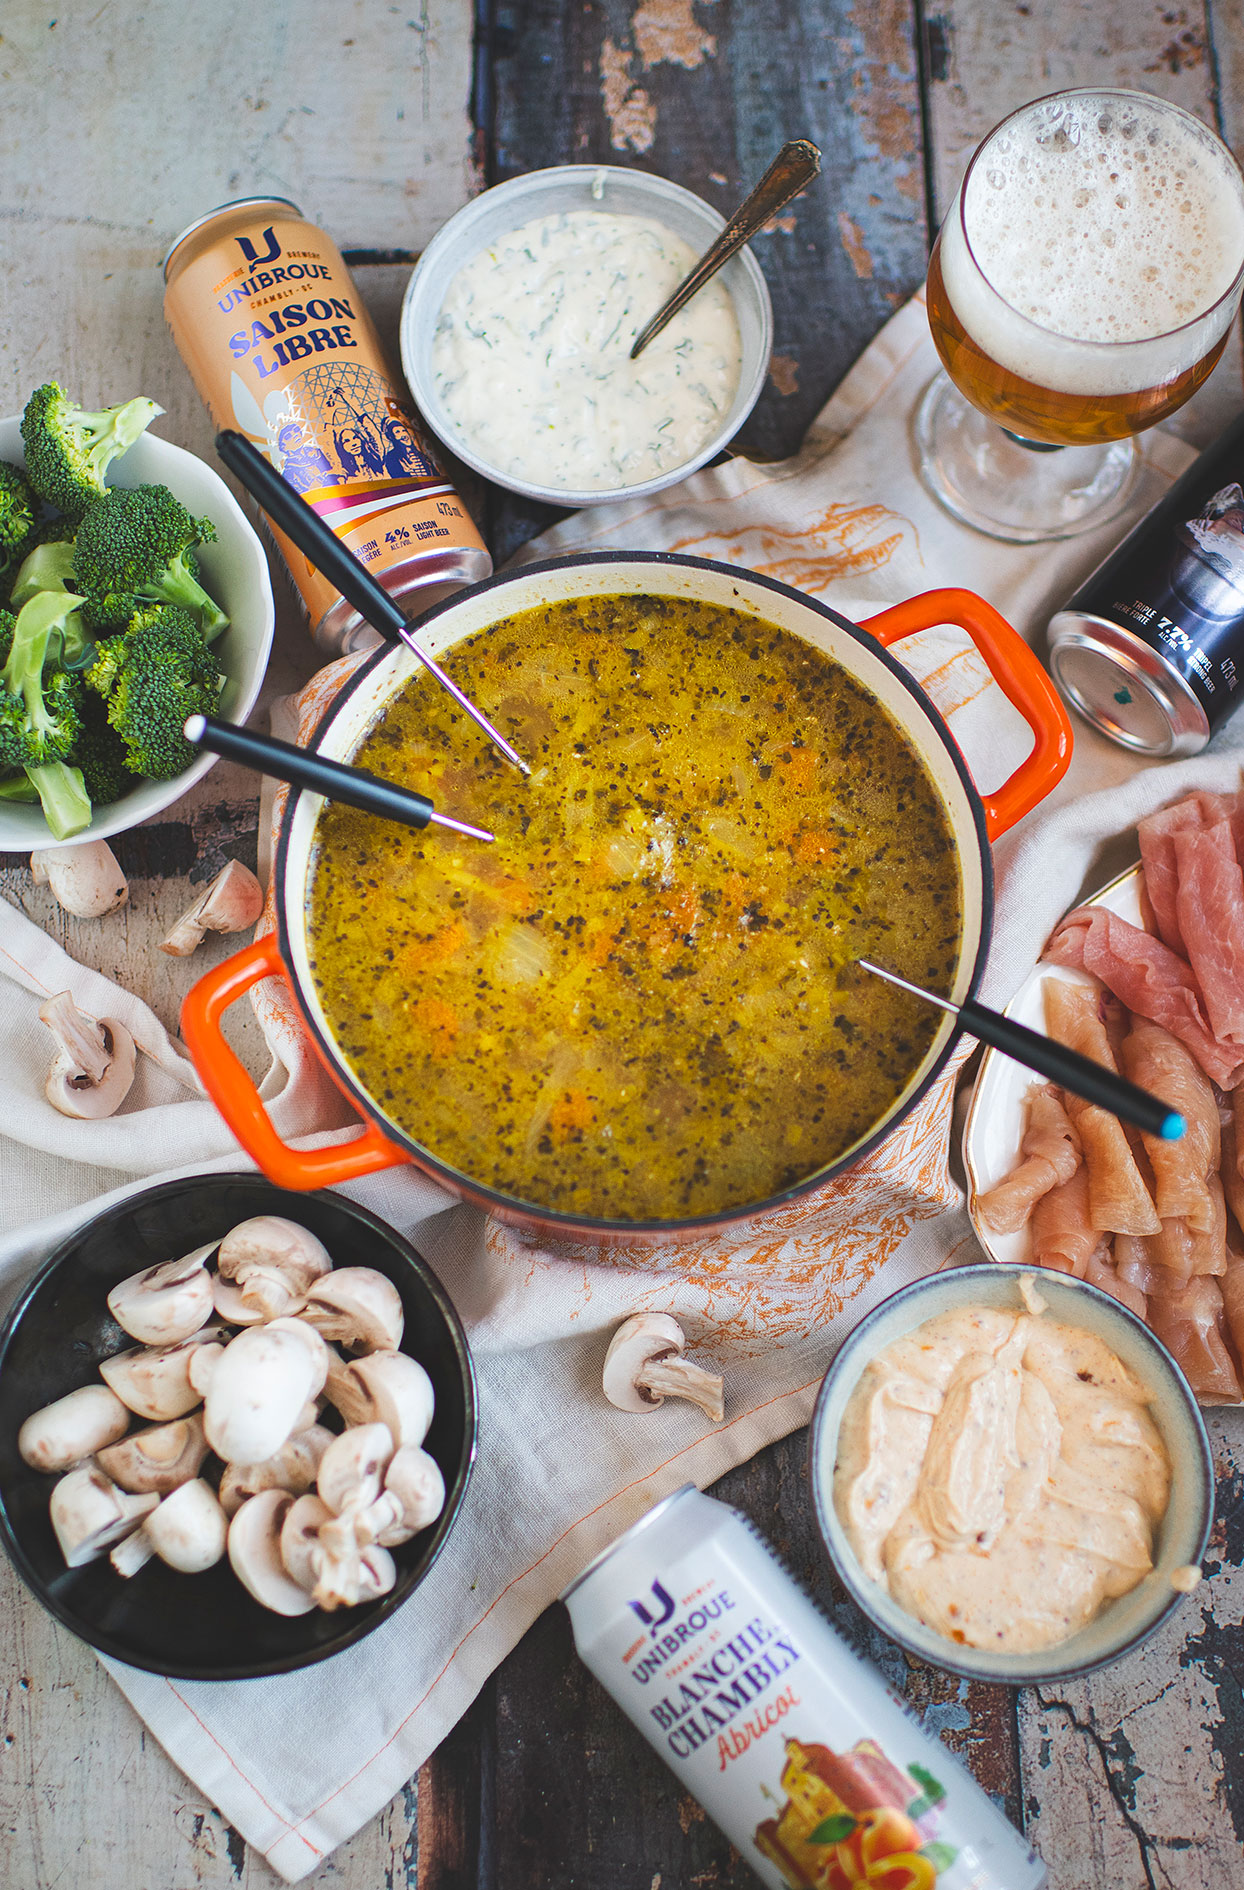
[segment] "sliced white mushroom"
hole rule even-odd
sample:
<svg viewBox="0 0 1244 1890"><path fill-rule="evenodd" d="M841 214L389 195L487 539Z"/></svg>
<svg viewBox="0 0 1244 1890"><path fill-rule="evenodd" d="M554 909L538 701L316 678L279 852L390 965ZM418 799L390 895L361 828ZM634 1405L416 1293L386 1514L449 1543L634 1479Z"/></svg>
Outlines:
<svg viewBox="0 0 1244 1890"><path fill-rule="evenodd" d="M266 1490L277 1488L299 1497L315 1485L323 1456L333 1440L333 1433L318 1424L293 1434L277 1453L262 1462L246 1465L230 1463L226 1465L220 1484L219 1496L226 1513L231 1516L252 1496Z"/></svg>
<svg viewBox="0 0 1244 1890"><path fill-rule="evenodd" d="M67 847L33 850L30 861L32 877L36 885L46 884L61 907L76 916L86 918L101 917L125 904L128 897L128 884L110 847L104 840Z"/></svg>
<svg viewBox="0 0 1244 1890"><path fill-rule="evenodd" d="M259 1603L284 1616L296 1616L309 1612L315 1603L286 1571L279 1552L283 1523L295 1499L282 1490L274 1489L257 1494L246 1501L229 1522L227 1544L230 1563L241 1582Z"/></svg>
<svg viewBox="0 0 1244 1890"><path fill-rule="evenodd" d="M331 1270L332 1260L322 1242L300 1224L276 1215L255 1216L233 1228L221 1244L218 1266L221 1278L238 1283L243 1304L269 1319L294 1313L313 1281Z"/></svg>
<svg viewBox="0 0 1244 1890"><path fill-rule="evenodd" d="M197 1477L207 1452L202 1416L196 1411L190 1416L140 1431L96 1453L99 1466L122 1488L132 1493L156 1492L164 1496Z"/></svg>
<svg viewBox="0 0 1244 1890"><path fill-rule="evenodd" d="M717 1423L724 1417L723 1379L682 1358L685 1340L681 1327L669 1314L646 1312L633 1315L618 1328L610 1343L604 1363L603 1380L604 1395L618 1408L633 1412L646 1412L658 1407L666 1396L687 1398Z"/></svg>
<svg viewBox="0 0 1244 1890"><path fill-rule="evenodd" d="M105 1385L88 1385L72 1392L31 1414L18 1432L18 1450L25 1463L44 1472L64 1471L125 1435L131 1414L120 1398Z"/></svg>
<svg viewBox="0 0 1244 1890"><path fill-rule="evenodd" d="M114 1019L94 1019L78 1009L68 991L48 999L38 1014L56 1039L57 1051L49 1070L45 1092L48 1100L59 1113L75 1119L100 1119L113 1115L129 1093L134 1077L137 1056L133 1039L125 1025Z"/></svg>
<svg viewBox="0 0 1244 1890"><path fill-rule="evenodd" d="M321 1525L331 1519L332 1513L316 1494L303 1494L298 1496L286 1513L280 1536L280 1552L285 1570L303 1591L309 1594L318 1579L310 1561Z"/></svg>
<svg viewBox="0 0 1244 1890"><path fill-rule="evenodd" d="M132 1495L121 1490L95 1466L84 1466L61 1478L51 1493L50 1510L52 1524L67 1565L73 1569L98 1558L124 1537L134 1531L160 1501L156 1494Z"/></svg>
<svg viewBox="0 0 1244 1890"><path fill-rule="evenodd" d="M230 861L176 923L159 948L168 955L187 956L196 949L208 931L232 933L257 923L264 906L264 891L255 875L240 862Z"/></svg>
<svg viewBox="0 0 1244 1890"><path fill-rule="evenodd" d="M390 1280L376 1270L363 1267L339 1268L315 1281L306 1292L297 1316L312 1325L324 1338L357 1353L398 1350L404 1332L404 1315L400 1295Z"/></svg>
<svg viewBox="0 0 1244 1890"><path fill-rule="evenodd" d="M275 1454L286 1442L310 1395L318 1369L313 1353L299 1334L261 1326L242 1331L228 1344L212 1372L205 1399L205 1425L209 1445L225 1462L258 1463Z"/></svg>
<svg viewBox="0 0 1244 1890"><path fill-rule="evenodd" d="M311 1598L315 1605L326 1611L378 1598L391 1591L396 1581L396 1566L391 1555L378 1545L369 1545L350 1554L339 1556L331 1554L320 1541L310 1551L310 1562L317 1575Z"/></svg>
<svg viewBox="0 0 1244 1890"><path fill-rule="evenodd" d="M292 1317L279 1317L267 1322L266 1329L270 1332L291 1332L308 1350L312 1361L313 1375L308 1398L317 1399L324 1387L333 1357L325 1340L315 1329L302 1320Z"/></svg>
<svg viewBox="0 0 1244 1890"><path fill-rule="evenodd" d="M431 1423L434 1409L434 1391L428 1374L416 1360L402 1352L377 1352L342 1365L331 1365L324 1391L349 1426L380 1422L388 1426L397 1446L422 1443Z"/></svg>
<svg viewBox="0 0 1244 1890"><path fill-rule="evenodd" d="M133 1576L153 1558L155 1551L143 1525L122 1540L111 1550L109 1559L116 1573L128 1579Z"/></svg>
<svg viewBox="0 0 1244 1890"><path fill-rule="evenodd" d="M225 1553L229 1522L212 1488L203 1479L195 1479L182 1485L167 1496L145 1520L143 1530L157 1555L172 1568L185 1573L201 1572L215 1565Z"/></svg>
<svg viewBox="0 0 1244 1890"><path fill-rule="evenodd" d="M265 1323L270 1314L257 1305L247 1305L243 1300L241 1288L234 1282L223 1278L217 1273L211 1276L213 1303L217 1317L235 1326L248 1327Z"/></svg>
<svg viewBox="0 0 1244 1890"><path fill-rule="evenodd" d="M221 1327L221 1341L198 1346L188 1364L187 1373L189 1384L200 1399L204 1398L217 1365L227 1346L235 1335Z"/></svg>
<svg viewBox="0 0 1244 1890"><path fill-rule="evenodd" d="M136 1415L151 1420L167 1420L184 1415L200 1403L203 1395L190 1380L190 1368L199 1350L224 1343L231 1336L223 1325L207 1325L175 1345L152 1348L132 1348L101 1361L100 1372L109 1387Z"/></svg>
<svg viewBox="0 0 1244 1890"><path fill-rule="evenodd" d="M385 1470L394 1453L395 1443L389 1428L381 1422L349 1428L333 1439L320 1463L317 1485L320 1497L336 1516L347 1510L360 1510L374 1503L383 1485Z"/></svg>
<svg viewBox="0 0 1244 1890"><path fill-rule="evenodd" d="M147 1345L166 1346L191 1337L206 1323L213 1310L211 1280L204 1263L214 1249L214 1243L198 1248L180 1259L153 1266L120 1282L107 1296L107 1305L114 1319L129 1335Z"/></svg>
<svg viewBox="0 0 1244 1890"><path fill-rule="evenodd" d="M383 1488L375 1500L364 1509L346 1509L341 1516L324 1524L322 1539L332 1551L341 1552L350 1537L359 1548L375 1541L388 1549L402 1544L435 1521L445 1507L445 1485L439 1465L422 1447L407 1445L393 1455L385 1471Z"/></svg>

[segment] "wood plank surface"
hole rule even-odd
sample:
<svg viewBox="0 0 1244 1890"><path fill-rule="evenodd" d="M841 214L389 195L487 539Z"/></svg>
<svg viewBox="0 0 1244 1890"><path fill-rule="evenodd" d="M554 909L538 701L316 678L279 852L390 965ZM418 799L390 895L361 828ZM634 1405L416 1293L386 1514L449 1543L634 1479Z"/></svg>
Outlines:
<svg viewBox="0 0 1244 1890"><path fill-rule="evenodd" d="M0 329L0 411L15 411L34 382L54 375L89 403L149 390L169 409L158 430L210 458L211 426L160 319L158 260L171 235L214 202L257 191L292 196L349 250L363 296L391 339L411 257L477 184L560 161L618 162L662 172L730 210L787 136L811 135L825 151L825 177L756 246L775 301L773 375L742 444L765 457L788 454L842 373L923 275L928 238L977 139L1022 100L1067 83L1133 83L1178 100L1237 140L1244 131L1244 0L1174 6L1149 0L928 0L475 0L379 8L363 0L114 4L77 0L58 10L10 0L0 12L0 207L7 270ZM905 1658L866 1623L829 1577L810 1510L802 1433L769 1449L718 1486L768 1534L842 1627L1040 1845L1056 1890L1213 1890L1244 1881L1244 1636L1244 1436L1237 1413L1215 1420L1221 1497L1210 1583L1142 1655L1054 1695L969 1686ZM756 1879L573 1656L564 1612L553 1608L536 1624L415 1782L308 1881L356 1890L683 1890L734 1890ZM259 1890L278 1881L157 1748L90 1653L37 1608L5 1564L0 1573L0 1884L18 1890L85 1880L93 1890ZM259 822L252 784L222 764L179 808L117 843L133 887L130 910L92 929L55 912L16 859L0 861L0 888L82 958L141 990L171 1026L184 989L209 958L175 964L151 950L196 883L227 855L253 861ZM278 650L267 693L287 693L314 667L304 625L278 576ZM1177 424L1208 439L1241 404L1238 345ZM477 487L471 491L499 560L552 516Z"/></svg>

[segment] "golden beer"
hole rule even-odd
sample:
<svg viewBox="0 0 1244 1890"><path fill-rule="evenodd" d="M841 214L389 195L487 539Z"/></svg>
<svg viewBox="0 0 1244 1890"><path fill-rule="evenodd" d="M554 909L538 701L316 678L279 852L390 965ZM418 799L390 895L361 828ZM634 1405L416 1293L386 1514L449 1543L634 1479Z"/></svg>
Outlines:
<svg viewBox="0 0 1244 1890"><path fill-rule="evenodd" d="M928 277L928 313L934 341L948 373L967 401L1015 435L1056 446L1121 440L1159 422L1183 404L1208 376L1222 352L1238 301L1244 256L1244 182L1229 153L1199 121L1178 108L1140 94L1069 93L1028 106L1003 123L977 151L935 247Z"/></svg>

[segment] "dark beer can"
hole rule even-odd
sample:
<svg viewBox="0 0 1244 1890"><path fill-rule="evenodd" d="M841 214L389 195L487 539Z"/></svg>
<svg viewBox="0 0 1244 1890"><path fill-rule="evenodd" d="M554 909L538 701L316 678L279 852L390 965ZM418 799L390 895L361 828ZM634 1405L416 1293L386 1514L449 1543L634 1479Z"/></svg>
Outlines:
<svg viewBox="0 0 1244 1890"><path fill-rule="evenodd" d="M1242 416L1197 460L1049 623L1049 666L1060 691L1080 714L1106 736L1137 752L1162 758L1199 753L1239 704L1244 664L1244 420Z"/></svg>

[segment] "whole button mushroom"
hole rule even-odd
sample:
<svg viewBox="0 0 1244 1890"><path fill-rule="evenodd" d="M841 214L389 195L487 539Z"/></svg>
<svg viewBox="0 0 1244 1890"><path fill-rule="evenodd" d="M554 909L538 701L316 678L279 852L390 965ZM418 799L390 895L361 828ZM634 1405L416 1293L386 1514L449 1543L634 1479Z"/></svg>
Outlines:
<svg viewBox="0 0 1244 1890"><path fill-rule="evenodd" d="M188 1417L140 1431L98 1452L97 1461L101 1469L122 1488L132 1493L156 1492L163 1497L197 1477L208 1450L201 1415L197 1412Z"/></svg>
<svg viewBox="0 0 1244 1890"><path fill-rule="evenodd" d="M307 1348L312 1362L313 1374L308 1396L311 1400L317 1398L323 1389L334 1357L325 1340L315 1329L302 1320L291 1317L279 1317L267 1322L266 1328L269 1333L291 1333ZM294 1428L306 1428L297 1424Z"/></svg>
<svg viewBox="0 0 1244 1890"><path fill-rule="evenodd" d="M321 1499L335 1515L363 1509L375 1501L383 1485L384 1472L394 1453L394 1441L388 1426L378 1422L350 1428L334 1439L326 1451L320 1465L317 1487Z"/></svg>
<svg viewBox="0 0 1244 1890"><path fill-rule="evenodd" d="M207 1325L175 1345L153 1348L132 1348L102 1361L99 1370L106 1383L128 1408L139 1416L152 1421L173 1419L184 1415L201 1402L203 1393L192 1384L189 1374L192 1360L200 1349L220 1346L232 1336L223 1325Z"/></svg>
<svg viewBox="0 0 1244 1890"><path fill-rule="evenodd" d="M307 1228L280 1216L265 1215L252 1218L234 1227L221 1243L218 1264L220 1278L238 1284L243 1305L269 1319L293 1313L314 1280L331 1270L332 1262L325 1246Z"/></svg>
<svg viewBox="0 0 1244 1890"><path fill-rule="evenodd" d="M188 1338L206 1323L213 1310L210 1279L204 1263L215 1247L213 1242L193 1251L181 1259L153 1266L120 1282L107 1296L109 1312L126 1333L148 1346L166 1346Z"/></svg>
<svg viewBox="0 0 1244 1890"><path fill-rule="evenodd" d="M390 1279L372 1268L339 1268L315 1281L307 1291L297 1315L310 1324L326 1339L357 1353L398 1350L404 1332L404 1315L400 1295Z"/></svg>
<svg viewBox="0 0 1244 1890"><path fill-rule="evenodd" d="M129 1423L130 1411L107 1385L87 1385L68 1394L30 1415L18 1432L18 1450L25 1463L43 1472L63 1471L93 1455L97 1451L123 1437Z"/></svg>
<svg viewBox="0 0 1244 1890"><path fill-rule="evenodd" d="M324 1393L340 1412L348 1427L379 1422L387 1425L397 1446L423 1443L434 1413L434 1390L427 1372L416 1360L401 1352L378 1352L342 1365L331 1364Z"/></svg>
<svg viewBox="0 0 1244 1890"><path fill-rule="evenodd" d="M606 1398L620 1409L642 1413L657 1408L666 1396L689 1399L716 1423L724 1417L723 1379L681 1357L686 1342L681 1328L671 1316L654 1311L634 1315L620 1326L610 1342L603 1369L603 1388Z"/></svg>
<svg viewBox="0 0 1244 1890"><path fill-rule="evenodd" d="M137 1528L160 1501L156 1494L132 1495L121 1490L95 1466L83 1466L62 1478L51 1493L50 1508L52 1524L67 1565L74 1569L96 1559Z"/></svg>
<svg viewBox="0 0 1244 1890"><path fill-rule="evenodd" d="M443 1510L445 1499L444 1479L438 1463L421 1447L407 1445L394 1454L385 1470L382 1491L365 1509L346 1509L337 1521L325 1524L321 1538L331 1547L345 1543L344 1525L351 1531L355 1544L361 1547L373 1542L390 1549L403 1543L436 1520Z"/></svg>
<svg viewBox="0 0 1244 1890"><path fill-rule="evenodd" d="M256 876L239 861L230 861L181 917L159 948L167 954L182 957L190 955L198 946L207 932L232 933L257 923L264 906L263 890Z"/></svg>
<svg viewBox="0 0 1244 1890"><path fill-rule="evenodd" d="M260 1492L245 1502L230 1521L227 1542L229 1560L237 1577L260 1604L286 1617L308 1613L315 1605L310 1595L287 1573L279 1551L284 1521L295 1499L282 1490Z"/></svg>
<svg viewBox="0 0 1244 1890"><path fill-rule="evenodd" d="M36 885L46 884L61 907L75 916L94 918L101 917L124 905L128 898L128 884L114 853L104 840L74 846L33 850L30 859L32 879Z"/></svg>
<svg viewBox="0 0 1244 1890"><path fill-rule="evenodd" d="M216 1364L207 1387L205 1406L206 1436L211 1447L225 1462L257 1463L277 1453L290 1436L309 1396L317 1371L316 1359L300 1334L261 1326L242 1331L230 1342Z"/></svg>

